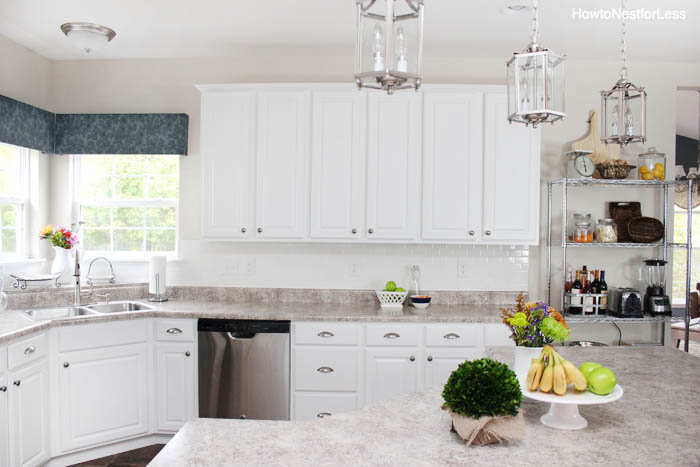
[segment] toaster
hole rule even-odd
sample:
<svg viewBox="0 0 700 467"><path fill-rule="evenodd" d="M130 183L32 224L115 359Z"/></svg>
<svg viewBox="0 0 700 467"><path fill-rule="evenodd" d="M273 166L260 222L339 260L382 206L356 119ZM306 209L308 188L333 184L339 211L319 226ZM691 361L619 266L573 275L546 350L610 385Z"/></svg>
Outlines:
<svg viewBox="0 0 700 467"><path fill-rule="evenodd" d="M608 314L616 317L627 318L643 318L642 303L642 296L639 291L631 288L615 288L610 290L608 297Z"/></svg>

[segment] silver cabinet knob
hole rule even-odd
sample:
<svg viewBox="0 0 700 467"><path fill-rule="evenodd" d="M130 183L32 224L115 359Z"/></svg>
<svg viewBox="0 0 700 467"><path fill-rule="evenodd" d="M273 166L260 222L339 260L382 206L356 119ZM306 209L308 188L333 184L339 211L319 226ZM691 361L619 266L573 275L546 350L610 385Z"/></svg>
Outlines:
<svg viewBox="0 0 700 467"><path fill-rule="evenodd" d="M21 381L19 380L15 380L13 384L18 387L21 385Z"/></svg>
<svg viewBox="0 0 700 467"><path fill-rule="evenodd" d="M64 368L68 368L70 366L69 362L64 362L63 365Z"/></svg>
<svg viewBox="0 0 700 467"><path fill-rule="evenodd" d="M491 235L491 231L490 230L486 230L485 233L485 235L489 236Z"/></svg>
<svg viewBox="0 0 700 467"><path fill-rule="evenodd" d="M330 367L326 366L322 366L317 369L318 372L323 373L330 373L334 371L334 369Z"/></svg>
<svg viewBox="0 0 700 467"><path fill-rule="evenodd" d="M368 233L371 234L373 234L374 231L371 227L369 230L368 228Z"/></svg>
<svg viewBox="0 0 700 467"><path fill-rule="evenodd" d="M470 230L469 233L470 236L474 236L475 235L475 231L474 230Z"/></svg>
<svg viewBox="0 0 700 467"><path fill-rule="evenodd" d="M191 356L191 352L190 351L186 351L185 354L186 357L190 357Z"/></svg>
<svg viewBox="0 0 700 467"><path fill-rule="evenodd" d="M24 354L27 355L32 353L36 351L36 347L34 346L29 346L24 350Z"/></svg>
<svg viewBox="0 0 700 467"><path fill-rule="evenodd" d="M178 328L170 328L166 330L166 333L171 334L181 334L182 332L182 330Z"/></svg>
<svg viewBox="0 0 700 467"><path fill-rule="evenodd" d="M332 332L326 331L322 331L318 333L317 336L323 338L327 338L334 337L334 335Z"/></svg>
<svg viewBox="0 0 700 467"><path fill-rule="evenodd" d="M460 338L460 335L451 332L451 333L446 334L442 337L445 339L451 340Z"/></svg>
<svg viewBox="0 0 700 467"><path fill-rule="evenodd" d="M257 227L257 232L260 233L262 233L263 230L260 226L258 229Z"/></svg>
<svg viewBox="0 0 700 467"><path fill-rule="evenodd" d="M244 226L242 229L241 227L241 232L244 233L246 233L247 230Z"/></svg>
<svg viewBox="0 0 700 467"><path fill-rule="evenodd" d="M6 392L7 390L7 386L0 386L0 392Z"/></svg>
<svg viewBox="0 0 700 467"><path fill-rule="evenodd" d="M351 234L355 234L357 233L357 229L355 228L353 228L351 232L353 233Z"/></svg>
<svg viewBox="0 0 700 467"><path fill-rule="evenodd" d="M411 362L415 361L415 356L410 356L409 359Z"/></svg>
<svg viewBox="0 0 700 467"><path fill-rule="evenodd" d="M398 333L392 332L388 332L390 333L386 333L383 337L389 339L393 339L400 338L400 336Z"/></svg>
<svg viewBox="0 0 700 467"><path fill-rule="evenodd" d="M331 413L325 412L321 412L316 415L318 419L319 418L324 418L332 415Z"/></svg>
<svg viewBox="0 0 700 467"><path fill-rule="evenodd" d="M428 356L427 359L428 362L432 362L433 361L433 357L432 356Z"/></svg>

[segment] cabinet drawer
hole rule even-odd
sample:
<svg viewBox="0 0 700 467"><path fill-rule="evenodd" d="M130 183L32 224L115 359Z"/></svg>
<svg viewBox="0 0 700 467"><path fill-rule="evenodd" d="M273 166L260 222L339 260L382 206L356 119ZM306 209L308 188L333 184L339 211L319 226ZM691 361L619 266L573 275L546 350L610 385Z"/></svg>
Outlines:
<svg viewBox="0 0 700 467"><path fill-rule="evenodd" d="M356 324L352 324L313 322L294 323L294 341L296 345L358 345L361 326Z"/></svg>
<svg viewBox="0 0 700 467"><path fill-rule="evenodd" d="M194 334L195 320L185 320L157 319L155 323L155 333L157 341L168 341L191 342L194 340Z"/></svg>
<svg viewBox="0 0 700 467"><path fill-rule="evenodd" d="M425 326L425 345L433 347L483 347L483 325L479 324L429 324Z"/></svg>
<svg viewBox="0 0 700 467"><path fill-rule="evenodd" d="M514 342L510 337L511 333L510 329L503 324L484 324L484 346L515 346Z"/></svg>
<svg viewBox="0 0 700 467"><path fill-rule="evenodd" d="M419 339L419 330L422 325L410 324L371 324L367 326L367 346L414 346L418 345Z"/></svg>
<svg viewBox="0 0 700 467"><path fill-rule="evenodd" d="M0 372L1 372L7 369L7 349L4 347L0 347Z"/></svg>
<svg viewBox="0 0 700 467"><path fill-rule="evenodd" d="M322 349L296 348L294 359L294 378L296 390L325 391L355 391L358 386L358 371L359 349Z"/></svg>
<svg viewBox="0 0 700 467"><path fill-rule="evenodd" d="M42 334L37 335L12 344L8 346L8 366L10 369L15 368L38 359L42 357L48 353L48 339L46 334L42 333Z"/></svg>
<svg viewBox="0 0 700 467"><path fill-rule="evenodd" d="M316 393L296 392L294 396L294 406L295 420L308 420L327 417L337 413L352 411L357 408L357 395L354 393Z"/></svg>
<svg viewBox="0 0 700 467"><path fill-rule="evenodd" d="M96 348L147 342L149 334L149 320L145 319L128 320L103 323L78 325L63 327L58 330L58 343L59 351L68 351L92 348Z"/></svg>

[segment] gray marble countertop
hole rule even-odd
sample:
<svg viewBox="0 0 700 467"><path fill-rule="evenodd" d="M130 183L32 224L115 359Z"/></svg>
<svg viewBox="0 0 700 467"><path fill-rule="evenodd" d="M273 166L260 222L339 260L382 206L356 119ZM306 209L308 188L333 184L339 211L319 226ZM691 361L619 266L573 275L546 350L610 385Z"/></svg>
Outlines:
<svg viewBox="0 0 700 467"><path fill-rule="evenodd" d="M10 310L0 313L0 344L4 343L35 332L52 327L98 322L154 317L183 318L258 319L304 321L347 321L370 322L464 322L495 323L500 322L500 305L467 304L463 305L433 305L423 310L410 307L395 309L382 309L377 305L358 304L270 303L231 303L215 301L199 301L172 300L163 303L151 304L156 310L129 312L40 321L33 321L22 315L21 311Z"/></svg>
<svg viewBox="0 0 700 467"><path fill-rule="evenodd" d="M659 347L616 347L612 348L564 348L561 353L576 364L586 361L597 361L613 369L625 391L622 400L606 405L580 407L580 411L590 424L585 430L568 432L549 429L538 421L549 405L525 399L526 432L524 441L518 444L469 447L450 431L450 417L439 409L442 401L439 387L427 392L406 395L356 411L316 420L299 422L240 420L196 419L187 423L149 465L155 467L194 467L243 465L290 466L372 466L505 465L514 467L540 465L635 466L700 466L698 443L700 436L700 398L696 396L700 375L700 359L674 349ZM513 349L488 349L492 357L510 364L513 359Z"/></svg>

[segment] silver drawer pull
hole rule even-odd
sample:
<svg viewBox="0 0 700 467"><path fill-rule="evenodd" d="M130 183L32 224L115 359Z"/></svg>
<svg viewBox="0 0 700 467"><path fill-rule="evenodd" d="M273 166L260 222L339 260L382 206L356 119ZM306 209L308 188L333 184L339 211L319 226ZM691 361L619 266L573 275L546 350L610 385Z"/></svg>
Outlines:
<svg viewBox="0 0 700 467"><path fill-rule="evenodd" d="M324 418L332 415L331 413L325 412L321 412L316 415L318 419L319 418Z"/></svg>
<svg viewBox="0 0 700 467"><path fill-rule="evenodd" d="M170 328L165 331L169 334L181 334L182 332L182 330L178 328Z"/></svg>
<svg viewBox="0 0 700 467"><path fill-rule="evenodd" d="M0 392L6 392L7 390L7 386L0 386Z"/></svg>
<svg viewBox="0 0 700 467"><path fill-rule="evenodd" d="M24 350L24 354L27 355L28 355L36 351L36 347L34 346L29 346Z"/></svg>
<svg viewBox="0 0 700 467"><path fill-rule="evenodd" d="M330 373L334 371L334 369L330 367L326 366L322 366L317 369L318 372L323 373Z"/></svg>
<svg viewBox="0 0 700 467"><path fill-rule="evenodd" d="M327 338L334 337L334 335L332 332L326 331L322 331L317 334L317 336L323 338Z"/></svg>
<svg viewBox="0 0 700 467"><path fill-rule="evenodd" d="M448 339L451 340L460 338L460 335L459 335L455 333L448 333L443 336L444 339Z"/></svg>
<svg viewBox="0 0 700 467"><path fill-rule="evenodd" d="M400 338L400 335L394 332L388 332L390 333L386 333L383 337L389 339L393 339Z"/></svg>

